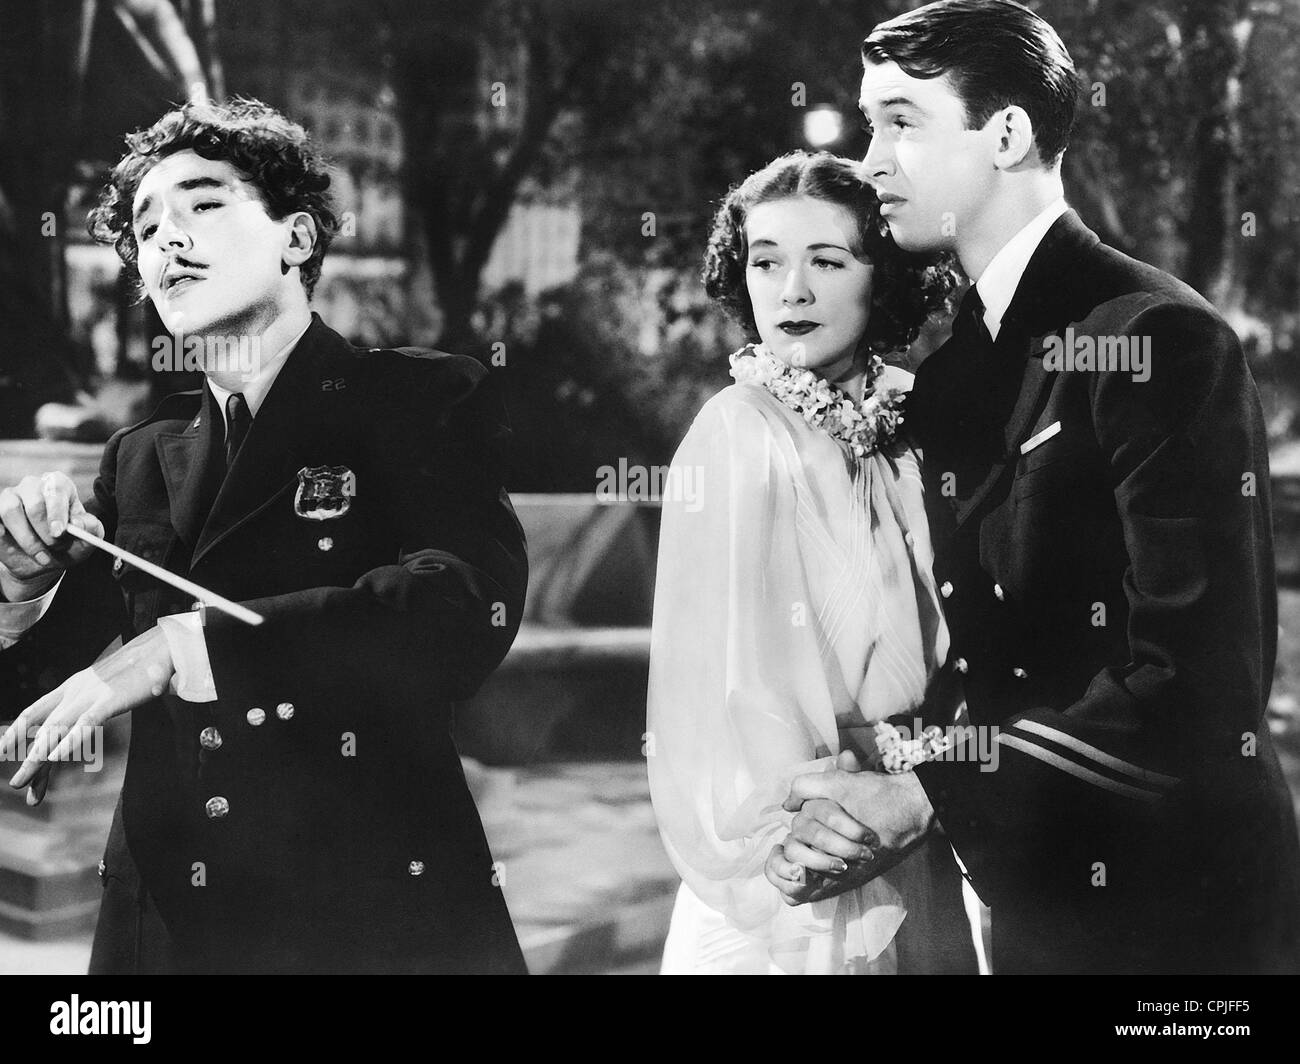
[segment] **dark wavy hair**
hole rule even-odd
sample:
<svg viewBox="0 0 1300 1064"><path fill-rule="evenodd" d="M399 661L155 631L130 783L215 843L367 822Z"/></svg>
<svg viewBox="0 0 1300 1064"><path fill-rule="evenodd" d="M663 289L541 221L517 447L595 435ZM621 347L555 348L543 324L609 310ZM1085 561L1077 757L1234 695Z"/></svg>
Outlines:
<svg viewBox="0 0 1300 1064"><path fill-rule="evenodd" d="M860 249L874 266L872 298L865 340L872 351L881 354L907 350L930 315L947 311L959 278L950 256L923 257L899 250L880 214L879 202L859 163L824 152L795 151L779 157L730 190L715 215L701 274L706 292L744 328L751 341L759 338L746 283L748 250L745 227L750 210L761 204L805 195L846 208L857 222Z"/></svg>
<svg viewBox="0 0 1300 1064"><path fill-rule="evenodd" d="M303 127L258 100L235 98L222 105L204 101L187 103L163 115L149 128L126 136L128 151L112 170L96 206L88 216L88 231L95 241L114 246L139 294L144 295L138 268L138 250L131 217L134 198L143 177L162 160L188 148L205 159L227 161L257 188L269 216L279 221L294 212L308 212L316 221L317 239L311 255L301 266L301 278L309 298L320 275L322 260L340 225L329 191L330 179L327 164Z"/></svg>
<svg viewBox="0 0 1300 1064"><path fill-rule="evenodd" d="M1038 15L1013 0L938 0L877 25L861 45L864 63L893 62L906 74L923 80L947 75L965 108L967 128L981 129L995 112L1010 105L1022 106L1030 118L1040 162L1050 167L1067 148L1074 121L1080 84L1071 57L1054 29Z"/></svg>

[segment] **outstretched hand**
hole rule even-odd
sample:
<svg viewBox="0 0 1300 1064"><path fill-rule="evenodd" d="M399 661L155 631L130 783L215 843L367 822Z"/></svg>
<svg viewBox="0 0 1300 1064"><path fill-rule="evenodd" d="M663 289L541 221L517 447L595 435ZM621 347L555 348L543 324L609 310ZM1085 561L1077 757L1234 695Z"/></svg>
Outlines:
<svg viewBox="0 0 1300 1064"><path fill-rule="evenodd" d="M788 837L770 853L764 872L788 904L797 905L833 896L863 884L899 862L928 833L934 822L934 811L914 773L888 774L862 771L851 751L838 756L835 769L795 777L784 808L796 813Z"/></svg>
<svg viewBox="0 0 1300 1064"><path fill-rule="evenodd" d="M170 650L162 630L156 626L90 667L72 675L65 682L24 710L0 738L0 759L15 760L21 739L37 729L21 766L8 783L16 789L28 788L27 803L34 806L43 801L53 764L76 757L87 745L88 732L162 694L174 672ZM103 748L97 742L92 749Z"/></svg>

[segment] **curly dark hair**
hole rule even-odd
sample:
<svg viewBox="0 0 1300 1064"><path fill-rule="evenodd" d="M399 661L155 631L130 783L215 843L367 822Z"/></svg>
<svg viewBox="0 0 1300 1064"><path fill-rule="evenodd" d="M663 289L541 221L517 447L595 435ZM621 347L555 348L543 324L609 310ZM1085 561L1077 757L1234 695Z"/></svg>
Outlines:
<svg viewBox="0 0 1300 1064"><path fill-rule="evenodd" d="M842 206L857 220L860 245L874 269L872 299L865 340L872 351L882 354L906 350L919 334L920 328L931 315L947 311L959 277L950 255L924 257L902 251L896 245L880 213L878 198L856 161L823 152L794 151L776 159L730 190L715 216L701 273L706 292L744 328L751 341L759 338L746 283L748 248L744 229L749 212L759 204L803 195Z"/></svg>
<svg viewBox="0 0 1300 1064"><path fill-rule="evenodd" d="M126 136L128 151L112 170L96 207L89 212L87 228L94 241L114 246L141 298L144 292L137 264L138 250L131 218L134 197L144 176L164 158L189 148L205 159L227 161L257 188L268 213L276 221L298 211L308 212L316 221L317 239L311 255L301 266L301 278L309 298L319 277L323 258L340 225L329 191L331 181L327 164L304 129L270 106L253 99L235 98L222 105L204 101L190 102L165 114L149 128Z"/></svg>

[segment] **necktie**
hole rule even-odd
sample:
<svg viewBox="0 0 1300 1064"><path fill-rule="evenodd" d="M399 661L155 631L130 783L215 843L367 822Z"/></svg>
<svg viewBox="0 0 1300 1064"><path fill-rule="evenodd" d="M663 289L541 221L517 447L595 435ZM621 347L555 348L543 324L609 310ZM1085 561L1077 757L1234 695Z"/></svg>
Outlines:
<svg viewBox="0 0 1300 1064"><path fill-rule="evenodd" d="M976 344L983 349L991 348L995 342L984 319L985 306L975 284L971 284L964 296L958 312L959 327L967 341Z"/></svg>
<svg viewBox="0 0 1300 1064"><path fill-rule="evenodd" d="M1003 429L1014 405L1023 371L1023 364L1012 356L1011 349L994 341L984 319L985 305L973 283L964 295L954 325L954 339L961 345L960 380L954 380L952 394L957 406L957 422L965 437L965 449L970 459L982 463L1001 456L1003 449Z"/></svg>
<svg viewBox="0 0 1300 1064"><path fill-rule="evenodd" d="M242 393L230 394L226 404L227 422L226 447L226 464L228 469L232 466L236 455L246 436L252 420L252 416L246 401Z"/></svg>

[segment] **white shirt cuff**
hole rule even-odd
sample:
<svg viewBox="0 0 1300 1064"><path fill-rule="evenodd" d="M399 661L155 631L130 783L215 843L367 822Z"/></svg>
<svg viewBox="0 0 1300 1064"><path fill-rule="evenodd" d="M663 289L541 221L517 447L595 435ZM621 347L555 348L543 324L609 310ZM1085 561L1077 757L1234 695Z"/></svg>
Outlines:
<svg viewBox="0 0 1300 1064"><path fill-rule="evenodd" d="M62 574L54 585L43 595L35 599L19 602L0 602L0 649L5 649L13 645L45 615L63 579Z"/></svg>
<svg viewBox="0 0 1300 1064"><path fill-rule="evenodd" d="M199 612L190 612L160 617L158 623L168 644L174 667L170 686L174 694L188 702L208 702L218 700Z"/></svg>

